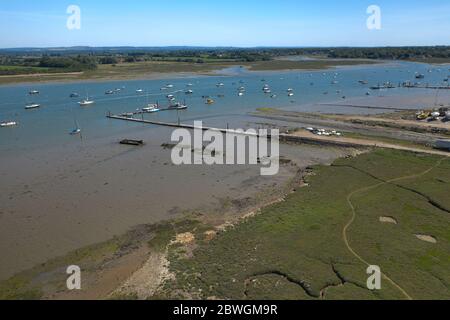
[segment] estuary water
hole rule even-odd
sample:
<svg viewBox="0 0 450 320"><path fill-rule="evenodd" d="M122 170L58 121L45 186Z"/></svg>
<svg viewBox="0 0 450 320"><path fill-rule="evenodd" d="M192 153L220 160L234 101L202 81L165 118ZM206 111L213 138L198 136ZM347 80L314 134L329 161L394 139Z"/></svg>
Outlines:
<svg viewBox="0 0 450 320"><path fill-rule="evenodd" d="M141 125L110 120L104 116L109 112L116 114L135 111L151 103L160 103L162 107L168 106L167 95L174 95L177 101L185 102L190 109L183 111L171 111L145 115L146 119L174 122L178 121L189 122L195 119L220 126L237 125L238 118L261 107L284 108L304 111L321 112L358 113L380 112L380 110L360 110L340 107L320 106L310 107L314 104L337 101L345 105L344 97L364 97L368 91L372 95L400 95L423 94L432 96L436 94L436 90L408 89L403 88L372 91L369 87L389 81L395 85L407 81L434 84L445 84L444 80L450 74L449 66L433 66L415 63L396 62L388 64L345 67L322 71L276 72L250 72L238 67L227 69L220 73L226 76L203 76L173 79L93 82L73 83L54 83L4 86L0 86L0 121L15 121L19 123L17 127L0 129L0 154L26 151L54 146L76 144L78 139L68 134L77 123L83 132L83 136L86 141L119 135L131 127L137 127ZM88 107L81 107L76 103L87 96L96 103ZM31 103L41 104L41 109L25 110L24 106ZM105 91L121 88L119 93L106 96ZM264 94L262 88L266 84L271 88L271 94ZM211 105L205 104L207 95L216 101ZM417 72L425 75L425 79L418 80L414 77ZM244 96L238 96L238 87L245 87ZM30 90L40 90L40 95L27 95ZM289 97L286 91L293 88L294 96ZM81 96L77 98L69 97L74 91ZM369 81L367 85L359 84L359 80ZM194 94L184 93L190 89ZM173 87L163 90L168 84ZM143 92L137 93L140 88Z"/></svg>

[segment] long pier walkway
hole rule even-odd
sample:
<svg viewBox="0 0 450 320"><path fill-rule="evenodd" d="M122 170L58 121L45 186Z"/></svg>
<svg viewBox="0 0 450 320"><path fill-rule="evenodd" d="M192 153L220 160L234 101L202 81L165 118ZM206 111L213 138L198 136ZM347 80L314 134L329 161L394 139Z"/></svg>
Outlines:
<svg viewBox="0 0 450 320"><path fill-rule="evenodd" d="M189 129L191 130L198 129L205 131L211 130L212 131L216 131L224 133L240 134L249 135L253 135L253 134L246 132L239 131L235 129L224 128L204 127L206 126L199 127L194 125L178 123L163 122L140 119L135 118L108 114L107 118L126 121L141 123L147 124L164 126L169 127ZM254 135L259 137L259 133ZM270 134L268 134L268 138L270 138Z"/></svg>

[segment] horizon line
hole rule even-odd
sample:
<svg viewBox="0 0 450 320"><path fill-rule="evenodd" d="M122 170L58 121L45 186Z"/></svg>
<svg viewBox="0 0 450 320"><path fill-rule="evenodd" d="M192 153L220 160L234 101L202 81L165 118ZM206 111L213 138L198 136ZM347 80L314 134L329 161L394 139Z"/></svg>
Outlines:
<svg viewBox="0 0 450 320"><path fill-rule="evenodd" d="M110 46L75 45L73 46L53 46L9 47L0 47L0 50L14 50L27 49L31 50L54 49L63 49L86 48L91 48L96 49L100 48L104 49L125 48L147 49L151 48L155 49L170 48L180 48L203 49L309 49L317 49L344 48L411 48L418 47L416 48L424 47L422 48L431 47L450 47L450 44L435 44L433 45L400 45L396 46L394 45L372 46L354 46L350 45L336 46L272 46L268 45L258 46L213 46L191 45L178 45L156 46L147 45L141 46L126 45Z"/></svg>

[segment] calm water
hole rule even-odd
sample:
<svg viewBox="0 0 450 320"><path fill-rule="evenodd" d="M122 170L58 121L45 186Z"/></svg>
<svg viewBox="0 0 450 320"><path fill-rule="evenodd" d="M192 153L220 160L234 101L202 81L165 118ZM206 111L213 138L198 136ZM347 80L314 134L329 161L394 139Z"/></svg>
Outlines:
<svg viewBox="0 0 450 320"><path fill-rule="evenodd" d="M260 107L272 107L287 108L305 111L329 111L346 113L369 112L365 110L330 107L310 107L313 103L338 101L342 96L351 97L364 97L369 86L390 81L395 84L405 81L415 81L415 71L427 75L421 83L440 84L450 74L449 67L399 62L386 65L347 67L331 70L311 72L278 72L254 73L238 68L224 70L226 76L200 77L154 80L117 81L81 83L16 85L0 87L0 121L12 120L20 123L17 127L0 129L0 152L20 152L60 145L78 144L80 138L68 134L75 126L75 119L83 131L83 139L87 141L124 134L132 128L138 128L143 125L106 119L105 115L110 111L114 113L130 112L143 107L148 103L159 102L163 105L167 105L166 94L174 94L180 102L185 100L190 110L162 112L144 116L148 119L176 122L178 117L186 123L196 119L204 119L205 124L221 126L241 124L246 114ZM380 92L373 92L372 95L388 95L409 94L408 89L401 88ZM87 95L96 101L95 105L83 108L76 103ZM23 106L32 102L42 104L41 109L25 110ZM276 98L262 92L263 84L268 84ZM203 96L211 96L217 102L213 105L206 105ZM105 91L123 87L122 92L112 95L105 95ZM237 96L237 89L243 85L247 90L243 97ZM28 92L33 89L40 90L40 95L28 96ZM295 97L287 97L287 88L294 89ZM72 92L80 93L80 98L69 98ZM357 80L368 80L370 85L360 85ZM161 91L166 84L172 84L174 88ZM186 89L192 89L195 93L189 96L185 94ZM137 94L136 89L143 89L145 94ZM224 83L223 87L217 88L216 83ZM431 90L422 90L429 95ZM187 87L187 83L192 83L193 87ZM339 84L331 84L335 79ZM219 99L218 95L226 96Z"/></svg>

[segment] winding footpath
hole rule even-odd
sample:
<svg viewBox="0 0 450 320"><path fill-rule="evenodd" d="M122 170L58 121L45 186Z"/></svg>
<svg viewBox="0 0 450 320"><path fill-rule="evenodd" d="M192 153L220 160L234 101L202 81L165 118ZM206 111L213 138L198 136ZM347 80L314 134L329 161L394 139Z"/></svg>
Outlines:
<svg viewBox="0 0 450 320"><path fill-rule="evenodd" d="M349 222L345 226L342 233L344 242L347 248L351 253L354 256L363 263L369 266L371 265L354 250L351 246L348 239L347 233L349 229L353 223L356 217L356 212L352 199L354 195L361 193L378 188L380 186L403 180L418 178L423 176L427 174L440 165L445 158L442 158L432 167L423 172L419 174L401 177L378 183L378 184L358 189L350 193L347 197L347 202L352 212L352 216ZM382 272L383 278L387 280L403 294L408 300L413 300L413 298L398 284L388 276Z"/></svg>

